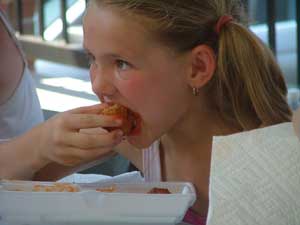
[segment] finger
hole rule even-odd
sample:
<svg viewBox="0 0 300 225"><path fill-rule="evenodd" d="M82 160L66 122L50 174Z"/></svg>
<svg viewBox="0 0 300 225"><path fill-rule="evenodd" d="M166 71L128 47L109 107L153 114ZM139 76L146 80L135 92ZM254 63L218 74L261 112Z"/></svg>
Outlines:
<svg viewBox="0 0 300 225"><path fill-rule="evenodd" d="M122 120L118 119L114 117L105 115L87 114L70 114L65 116L65 120L64 122L67 127L71 129L75 129L76 130L88 128L105 127L120 127L122 124Z"/></svg>
<svg viewBox="0 0 300 225"><path fill-rule="evenodd" d="M103 103L99 104L88 106L76 108L68 111L66 112L77 114L84 114L88 113L91 114L95 114L100 113L103 108L107 107L107 104L106 103Z"/></svg>
<svg viewBox="0 0 300 225"><path fill-rule="evenodd" d="M122 141L123 133L121 130L114 130L116 131L109 132L105 134L88 134L80 132L70 133L66 134L64 137L65 144L71 146L83 149L87 149L103 147L111 147L116 145Z"/></svg>
<svg viewBox="0 0 300 225"><path fill-rule="evenodd" d="M108 134L106 133L110 132L105 129L100 127L95 127L97 128L91 128L81 129L78 131L86 134Z"/></svg>

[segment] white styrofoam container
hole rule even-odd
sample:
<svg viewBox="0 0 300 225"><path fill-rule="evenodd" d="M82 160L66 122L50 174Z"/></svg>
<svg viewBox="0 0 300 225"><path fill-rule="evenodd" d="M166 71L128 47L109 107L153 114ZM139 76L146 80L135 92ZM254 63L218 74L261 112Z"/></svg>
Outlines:
<svg viewBox="0 0 300 225"><path fill-rule="evenodd" d="M192 206L196 198L195 191L193 185L189 183L164 182L152 183L119 183L113 184L117 191L112 193L98 192L95 189L102 186L90 184L76 184L79 188L79 192L33 192L32 189L35 184L50 185L54 184L50 182L7 181L2 181L0 184L0 225L103 225L110 225L149 224L171 225L179 223L182 219L189 207ZM171 191L171 194L146 194L152 187L167 188Z"/></svg>

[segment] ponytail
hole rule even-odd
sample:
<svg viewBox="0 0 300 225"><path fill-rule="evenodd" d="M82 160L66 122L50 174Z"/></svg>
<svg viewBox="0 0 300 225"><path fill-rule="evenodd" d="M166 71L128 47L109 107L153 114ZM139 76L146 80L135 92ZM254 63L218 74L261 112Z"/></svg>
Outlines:
<svg viewBox="0 0 300 225"><path fill-rule="evenodd" d="M216 73L212 81L212 86L217 93L216 98L216 105L218 110L226 119L238 122L239 126L245 130L250 129L249 124L253 124L266 126L289 121L291 120L291 112L286 100L287 89L285 83L282 73L272 53L251 31L239 24L234 22L230 22L220 31L217 52L217 66Z"/></svg>

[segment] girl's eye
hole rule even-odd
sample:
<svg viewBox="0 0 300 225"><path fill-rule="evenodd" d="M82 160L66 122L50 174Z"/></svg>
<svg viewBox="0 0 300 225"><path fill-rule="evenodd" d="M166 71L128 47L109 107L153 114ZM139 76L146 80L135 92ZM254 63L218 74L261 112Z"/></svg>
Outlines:
<svg viewBox="0 0 300 225"><path fill-rule="evenodd" d="M118 69L118 70L122 71L127 70L131 68L131 65L127 62L123 60L118 59L117 61L116 59L116 65Z"/></svg>
<svg viewBox="0 0 300 225"><path fill-rule="evenodd" d="M115 73L116 77L120 78L118 79L126 80L130 78L130 73L131 75L130 69L134 68L133 67L131 64L123 60L118 59L118 60L115 61L116 68Z"/></svg>

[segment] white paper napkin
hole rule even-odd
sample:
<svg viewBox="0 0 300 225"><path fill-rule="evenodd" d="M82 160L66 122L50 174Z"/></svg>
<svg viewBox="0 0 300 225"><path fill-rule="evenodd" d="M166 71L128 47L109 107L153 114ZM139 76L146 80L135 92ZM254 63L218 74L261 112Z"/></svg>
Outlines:
<svg viewBox="0 0 300 225"><path fill-rule="evenodd" d="M60 180L60 182L77 183L101 184L106 183L125 183L123 182L129 183L140 182L144 181L144 179L141 174L141 173L137 171L133 171L133 172L124 173L113 177L104 175L92 174L82 174L76 173L66 177Z"/></svg>
<svg viewBox="0 0 300 225"><path fill-rule="evenodd" d="M223 137L215 137L213 141L212 158L210 182L210 202L207 225L300 225L300 143L294 133L292 123L284 123L278 125Z"/></svg>

